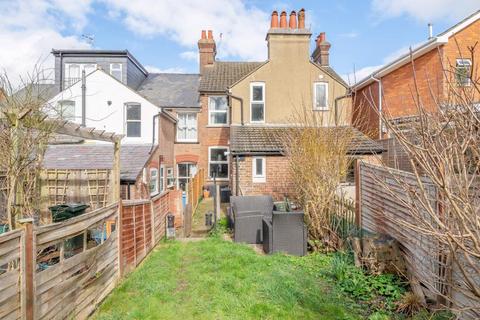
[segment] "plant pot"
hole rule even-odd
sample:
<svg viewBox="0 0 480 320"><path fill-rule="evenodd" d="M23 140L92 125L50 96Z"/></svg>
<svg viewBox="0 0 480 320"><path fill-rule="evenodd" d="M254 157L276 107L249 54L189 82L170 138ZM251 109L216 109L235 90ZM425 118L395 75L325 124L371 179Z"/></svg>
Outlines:
<svg viewBox="0 0 480 320"><path fill-rule="evenodd" d="M205 198L209 198L210 194L209 190L204 190L203 193L203 197Z"/></svg>

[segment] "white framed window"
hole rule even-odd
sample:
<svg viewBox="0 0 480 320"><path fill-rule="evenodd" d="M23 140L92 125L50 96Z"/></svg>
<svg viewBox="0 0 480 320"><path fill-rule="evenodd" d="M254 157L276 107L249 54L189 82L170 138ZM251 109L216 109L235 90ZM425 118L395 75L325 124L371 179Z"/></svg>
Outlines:
<svg viewBox="0 0 480 320"><path fill-rule="evenodd" d="M217 179L222 180L227 180L229 176L229 163L228 159L229 147L222 147L209 147L208 162L208 176L213 179L213 175L215 174Z"/></svg>
<svg viewBox="0 0 480 320"><path fill-rule="evenodd" d="M184 112L178 113L177 132L177 141L182 142L197 142L197 112Z"/></svg>
<svg viewBox="0 0 480 320"><path fill-rule="evenodd" d="M178 163L177 166L177 177L178 177L177 181L178 185L177 188L182 190L184 191L186 190L186 186L190 179L191 178L196 174L197 170L197 165L193 163L189 163L187 162L185 163Z"/></svg>
<svg viewBox="0 0 480 320"><path fill-rule="evenodd" d="M122 81L122 64L120 63L111 63L110 66L110 75L111 75L115 78L120 81Z"/></svg>
<svg viewBox="0 0 480 320"><path fill-rule="evenodd" d="M313 109L316 110L328 110L328 83L326 82L315 82L313 85Z"/></svg>
<svg viewBox="0 0 480 320"><path fill-rule="evenodd" d="M141 105L137 103L129 103L127 104L126 105L126 136L129 137L141 137Z"/></svg>
<svg viewBox="0 0 480 320"><path fill-rule="evenodd" d="M97 65L95 64L79 63L66 63L65 66L65 71L64 88L68 87L81 80L82 75L82 71L85 71L86 76L97 69Z"/></svg>
<svg viewBox="0 0 480 320"><path fill-rule="evenodd" d="M62 119L70 121L75 121L75 101L67 100L62 100L57 103L56 114L57 112L56 116Z"/></svg>
<svg viewBox="0 0 480 320"><path fill-rule="evenodd" d="M172 187L173 187L175 183L174 172L173 167L168 167L166 170L167 188Z"/></svg>
<svg viewBox="0 0 480 320"><path fill-rule="evenodd" d="M255 183L262 183L266 182L266 158L264 157L252 157L252 181Z"/></svg>
<svg viewBox="0 0 480 320"><path fill-rule="evenodd" d="M253 123L265 123L265 82L251 82L250 85L250 121Z"/></svg>
<svg viewBox="0 0 480 320"><path fill-rule="evenodd" d="M151 168L150 171L150 177L149 184L150 194L153 195L157 194L158 192L158 182L159 184L158 175L158 169L156 168Z"/></svg>
<svg viewBox="0 0 480 320"><path fill-rule="evenodd" d="M471 71L472 63L470 59L457 59L456 62L456 66L455 75L457 83L457 85L462 86L470 86L471 81L470 76L471 78Z"/></svg>
<svg viewBox="0 0 480 320"><path fill-rule="evenodd" d="M209 125L228 125L228 101L226 96L209 96L208 101L209 99Z"/></svg>
<svg viewBox="0 0 480 320"><path fill-rule="evenodd" d="M159 183L160 187L159 188L160 192L163 192L165 189L165 169L163 163L160 167L159 178Z"/></svg>

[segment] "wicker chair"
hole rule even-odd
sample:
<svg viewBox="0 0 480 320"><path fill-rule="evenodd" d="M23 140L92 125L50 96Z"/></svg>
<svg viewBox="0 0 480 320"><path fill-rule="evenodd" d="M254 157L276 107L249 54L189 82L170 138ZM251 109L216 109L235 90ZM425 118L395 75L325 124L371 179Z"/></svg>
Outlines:
<svg viewBox="0 0 480 320"><path fill-rule="evenodd" d="M280 212L274 211L271 220L264 218L262 222L263 248L266 253L281 252L293 255L304 256L307 252L307 233L306 226L304 222L304 212Z"/></svg>
<svg viewBox="0 0 480 320"><path fill-rule="evenodd" d="M273 208L273 200L271 196L232 196L230 199L230 207L227 212L227 218L229 226L234 230L234 242L257 243L263 243L262 222L263 218L271 219Z"/></svg>

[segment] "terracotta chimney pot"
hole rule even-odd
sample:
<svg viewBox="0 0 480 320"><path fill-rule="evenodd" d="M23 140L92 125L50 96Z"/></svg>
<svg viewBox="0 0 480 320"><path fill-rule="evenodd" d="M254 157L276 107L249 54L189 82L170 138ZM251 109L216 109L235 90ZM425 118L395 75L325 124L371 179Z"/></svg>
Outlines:
<svg viewBox="0 0 480 320"><path fill-rule="evenodd" d="M212 30L208 30L208 39L213 39L213 34Z"/></svg>
<svg viewBox="0 0 480 320"><path fill-rule="evenodd" d="M280 28L287 28L287 13L284 11L281 12L280 21Z"/></svg>
<svg viewBox="0 0 480 320"><path fill-rule="evenodd" d="M201 39L206 39L207 38L206 34L206 30L202 30L201 35Z"/></svg>
<svg viewBox="0 0 480 320"><path fill-rule="evenodd" d="M271 28L278 28L279 24L278 13L277 11L273 11L271 17Z"/></svg>
<svg viewBox="0 0 480 320"><path fill-rule="evenodd" d="M294 29L298 28L297 27L297 18L295 10L294 12L293 10L290 14L289 23L289 28Z"/></svg>
<svg viewBox="0 0 480 320"><path fill-rule="evenodd" d="M326 36L325 32L321 32L319 36L319 42L317 43L321 43L325 41L326 40Z"/></svg>
<svg viewBox="0 0 480 320"><path fill-rule="evenodd" d="M303 7L298 13L298 28L300 29L304 29L305 27L305 10Z"/></svg>

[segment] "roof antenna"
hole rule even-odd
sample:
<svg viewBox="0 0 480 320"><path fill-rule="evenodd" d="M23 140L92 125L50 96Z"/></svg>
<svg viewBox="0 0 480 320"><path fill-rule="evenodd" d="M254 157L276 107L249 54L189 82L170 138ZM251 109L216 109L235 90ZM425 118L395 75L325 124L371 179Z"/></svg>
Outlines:
<svg viewBox="0 0 480 320"><path fill-rule="evenodd" d="M433 38L433 25L432 23L428 23L428 33L429 37L428 38L429 40Z"/></svg>
<svg viewBox="0 0 480 320"><path fill-rule="evenodd" d="M91 34L82 34L82 39L86 40L86 41L89 45L93 47L95 38L95 35Z"/></svg>

